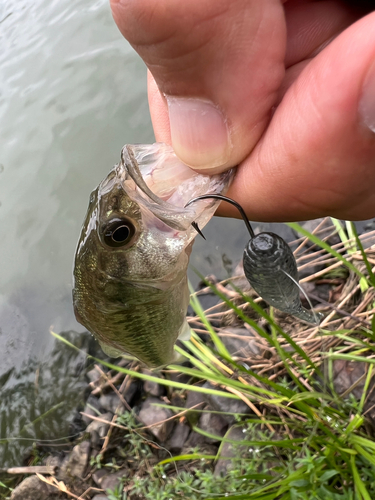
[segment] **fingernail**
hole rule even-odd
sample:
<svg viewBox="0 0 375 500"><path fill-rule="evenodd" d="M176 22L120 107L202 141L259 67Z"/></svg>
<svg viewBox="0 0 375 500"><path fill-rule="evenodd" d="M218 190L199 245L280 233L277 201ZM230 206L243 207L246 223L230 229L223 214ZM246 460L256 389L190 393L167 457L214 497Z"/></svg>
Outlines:
<svg viewBox="0 0 375 500"><path fill-rule="evenodd" d="M370 69L364 81L363 89L361 98L359 104L359 112L365 124L375 133L375 63Z"/></svg>
<svg viewBox="0 0 375 500"><path fill-rule="evenodd" d="M199 99L166 96L168 105L171 133L172 145L178 157L185 163L193 168L200 169L207 169L219 167L227 162L230 155L231 145L226 121L220 110L210 101Z"/></svg>

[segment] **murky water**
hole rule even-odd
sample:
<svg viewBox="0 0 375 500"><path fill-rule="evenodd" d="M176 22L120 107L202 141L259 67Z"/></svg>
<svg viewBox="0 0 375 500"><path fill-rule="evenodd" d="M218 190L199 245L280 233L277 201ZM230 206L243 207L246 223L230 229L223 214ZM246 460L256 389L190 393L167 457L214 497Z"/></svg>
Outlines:
<svg viewBox="0 0 375 500"><path fill-rule="evenodd" d="M67 418L82 396L85 381L80 373L81 357L56 344L49 331L52 324L56 332L82 332L83 328L74 320L71 302L72 264L75 247L91 191L118 160L121 147L126 143L145 143L154 141L147 105L144 65L120 34L112 19L108 0L9 0L0 4L0 235L0 466L20 463L27 441L12 440L20 436L52 439L68 433ZM223 276L222 253L239 260L248 236L242 221L215 220L204 231L208 241L198 240L192 258L193 265L205 274L212 272ZM39 417L52 409L49 417L38 421Z"/></svg>
<svg viewBox="0 0 375 500"><path fill-rule="evenodd" d="M1 230L0 255L1 268L0 277L0 438L16 437L29 422L65 401L64 411L56 410L45 424L32 425L21 435L55 438L68 430L63 419L78 402L83 383L76 369L78 361L76 355L61 357L57 346L49 331L51 324L57 332L72 330L82 332L83 328L75 322L71 306L72 264L74 250L90 192L118 159L121 147L126 142L149 142L153 140L146 97L145 68L121 36L113 22L107 1L77 0L12 0L0 4L0 145L0 226ZM0 464L17 463L27 442L12 442L0 445Z"/></svg>

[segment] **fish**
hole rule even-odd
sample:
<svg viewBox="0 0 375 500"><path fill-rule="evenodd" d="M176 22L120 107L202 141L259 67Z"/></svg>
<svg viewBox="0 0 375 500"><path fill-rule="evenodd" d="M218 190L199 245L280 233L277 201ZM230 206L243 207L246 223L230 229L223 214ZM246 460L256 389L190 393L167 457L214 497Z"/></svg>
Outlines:
<svg viewBox="0 0 375 500"><path fill-rule="evenodd" d="M313 309L309 310L303 306L300 297L300 290L304 291L300 286L298 280L298 273L296 261L290 247L283 238L276 234L271 232L262 232L250 239L244 250L243 259L244 272L247 279L255 291L270 305L281 311L294 316L308 323L318 325L323 317L322 313L317 313Z"/></svg>
<svg viewBox="0 0 375 500"><path fill-rule="evenodd" d="M271 232L265 232L255 235L251 225L242 206L234 200L220 194L208 193L190 200L186 205L186 207L204 199L214 199L232 204L238 209L249 233L250 239L244 250L243 257L244 272L247 280L260 297L278 310L292 315L306 322L317 325L325 315L303 307L300 297L300 291L304 293L311 307L310 301L298 281L298 273L296 260L289 246L281 236ZM193 227L204 237L197 223Z"/></svg>
<svg viewBox="0 0 375 500"><path fill-rule="evenodd" d="M197 233L191 223L197 220L202 228L212 217L219 203L217 200L203 200L190 207L184 207L189 199L209 192L222 193L228 189L234 174L233 168L221 174L209 176L197 173L181 162L170 147L163 143L144 145L127 145L122 149L120 162L113 167L106 177L91 194L88 207L75 253L73 276L73 305L77 321L96 337L105 353L114 358L126 353L135 357L149 367L156 368L177 360L173 347L178 338L183 340L190 338L190 329L186 319L189 297L187 269L192 246Z"/></svg>

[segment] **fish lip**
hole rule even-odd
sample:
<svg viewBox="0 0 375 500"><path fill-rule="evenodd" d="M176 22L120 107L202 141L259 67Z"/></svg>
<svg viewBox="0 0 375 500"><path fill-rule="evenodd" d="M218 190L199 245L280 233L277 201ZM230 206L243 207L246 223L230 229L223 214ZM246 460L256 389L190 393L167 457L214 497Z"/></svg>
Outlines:
<svg viewBox="0 0 375 500"><path fill-rule="evenodd" d="M112 179L105 179L106 183L101 185L101 194L105 194L113 188L115 183L122 188L121 189L135 201L139 204L146 201L151 211L156 208L161 208L165 210L169 210L176 215L191 215L193 219L196 214L194 207L181 207L164 200L150 190L152 197L148 192L143 190L140 186L137 181L132 178L122 161L114 166L112 170L115 175ZM133 181L136 188L133 188L128 181ZM171 188L176 189L178 188L178 183ZM109 184L111 180L113 184ZM142 178L144 180L143 175Z"/></svg>
<svg viewBox="0 0 375 500"><path fill-rule="evenodd" d="M141 206L142 202L153 214L157 218L171 228L180 231L187 231L195 217L196 213L194 209L179 207L164 200L155 194L148 186L143 176L133 151L134 146L126 145L121 152L121 162L115 168L116 178L130 198ZM134 183L135 189L130 188L129 184L126 186L126 181L131 179ZM172 187L177 190L178 185Z"/></svg>
<svg viewBox="0 0 375 500"><path fill-rule="evenodd" d="M145 209L167 227L176 231L186 233L190 232L192 222L196 222L203 228L211 217L220 202L213 200L200 201L186 207L187 202L198 195L210 193L214 194L225 192L233 173L233 168L222 174L211 176L198 174L180 161L174 153L172 147L162 143L156 143L152 145L127 145L123 147L121 154L121 161L113 167L112 171L100 185L100 194L104 195L117 185L121 188L132 201L138 204L141 210ZM208 211L212 215L207 216Z"/></svg>
<svg viewBox="0 0 375 500"><path fill-rule="evenodd" d="M154 206L159 206L165 210L169 210L177 216L190 215L194 218L196 214L194 207L186 206L186 204L179 206L164 200L150 189L141 171L139 164L134 155L134 145L126 145L122 148L121 155L121 161L119 166L123 166L121 170L115 170L122 183L124 188L125 180L132 179L138 189L142 193L142 197L146 196L150 204ZM178 188L178 184L171 186L174 191ZM191 176L193 177L195 173L192 169L188 169L191 171ZM123 176L125 171L125 179Z"/></svg>

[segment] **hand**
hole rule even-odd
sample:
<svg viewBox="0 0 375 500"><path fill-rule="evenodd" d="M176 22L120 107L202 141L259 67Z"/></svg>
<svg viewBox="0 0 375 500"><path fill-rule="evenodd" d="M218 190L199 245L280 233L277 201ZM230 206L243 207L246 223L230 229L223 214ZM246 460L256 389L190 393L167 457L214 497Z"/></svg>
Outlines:
<svg viewBox="0 0 375 500"><path fill-rule="evenodd" d="M114 18L121 31L149 67L149 103L156 139L172 144L177 155L194 169L211 173L220 172L239 163L238 172L227 195L240 202L251 220L273 221L300 220L329 215L346 219L367 219L375 216L375 12L365 15L367 10L356 10L343 1L272 0L111 0ZM222 203L221 214L237 216L236 210Z"/></svg>

